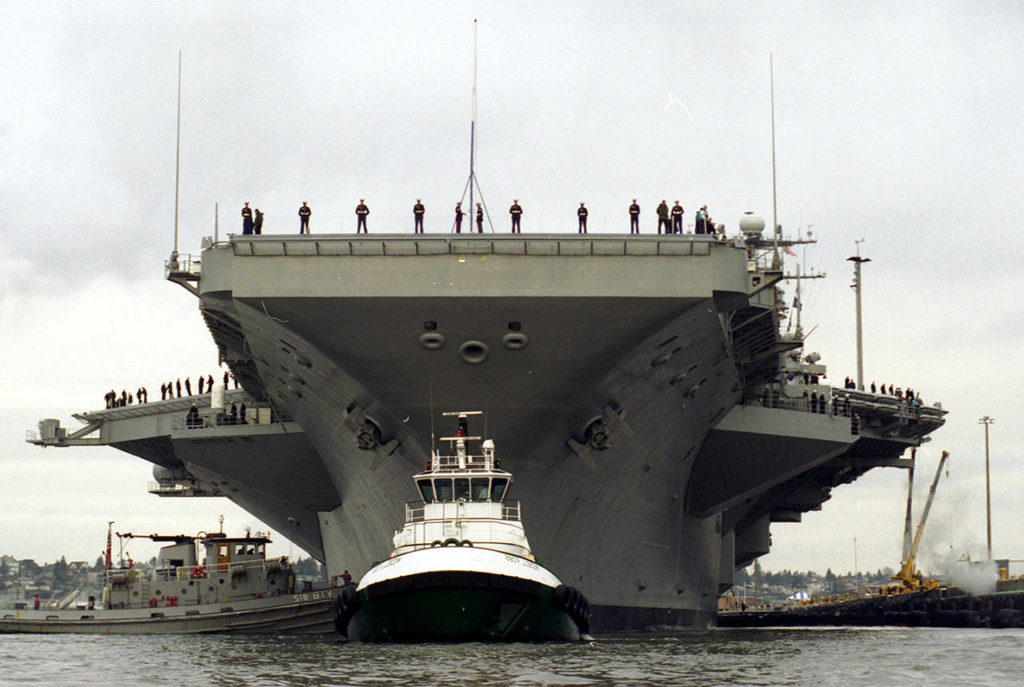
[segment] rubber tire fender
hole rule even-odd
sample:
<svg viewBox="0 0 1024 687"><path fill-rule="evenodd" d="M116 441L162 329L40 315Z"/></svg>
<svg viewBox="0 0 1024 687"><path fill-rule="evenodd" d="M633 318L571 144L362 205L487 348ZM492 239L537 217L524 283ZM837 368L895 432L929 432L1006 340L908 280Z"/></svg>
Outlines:
<svg viewBox="0 0 1024 687"><path fill-rule="evenodd" d="M352 587L346 587L335 597L334 610L334 623L336 631L343 636L347 637L347 629L349 621L358 610L360 605L357 590Z"/></svg>

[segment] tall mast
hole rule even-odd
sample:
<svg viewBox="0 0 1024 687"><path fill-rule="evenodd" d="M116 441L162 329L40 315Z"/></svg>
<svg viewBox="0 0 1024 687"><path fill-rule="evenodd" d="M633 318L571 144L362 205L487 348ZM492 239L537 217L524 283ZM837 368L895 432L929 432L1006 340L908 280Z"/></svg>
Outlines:
<svg viewBox="0 0 1024 687"><path fill-rule="evenodd" d="M475 124L477 112L477 20L474 18L474 56L472 102L471 123L470 172L461 199L460 204L465 198L467 188L469 192L469 208L468 213L472 228L472 224L476 209L475 202L475 193L480 196L482 209L493 232L493 225L482 192L476 179L474 166L475 160Z"/></svg>
<svg viewBox="0 0 1024 687"><path fill-rule="evenodd" d="M178 254L179 236L179 196L180 174L180 134L181 110L182 51L179 50L177 105L176 157L175 182L175 203L174 226L174 243L173 254L175 258Z"/></svg>
<svg viewBox="0 0 1024 687"><path fill-rule="evenodd" d="M478 53L477 46L477 19L474 17L474 60L473 77L471 123L470 175L469 184L470 202L469 209L472 214L474 207L474 193L475 177L474 168L475 146L475 123L477 112L477 57Z"/></svg>
<svg viewBox="0 0 1024 687"><path fill-rule="evenodd" d="M777 269L780 265L779 238L779 232L777 220L776 195L776 173L775 140L774 101L773 68L773 57L770 52L770 98L771 120L771 150L772 172L772 227L774 247L773 248L773 258L772 267Z"/></svg>
<svg viewBox="0 0 1024 687"><path fill-rule="evenodd" d="M854 282L850 287L854 289L856 297L856 326L857 348L857 388L864 391L863 362L863 344L861 294L862 290L861 269L862 264L871 260L867 258L860 257L859 245L864 239L854 241L857 247L857 255L849 258L846 260L854 262Z"/></svg>

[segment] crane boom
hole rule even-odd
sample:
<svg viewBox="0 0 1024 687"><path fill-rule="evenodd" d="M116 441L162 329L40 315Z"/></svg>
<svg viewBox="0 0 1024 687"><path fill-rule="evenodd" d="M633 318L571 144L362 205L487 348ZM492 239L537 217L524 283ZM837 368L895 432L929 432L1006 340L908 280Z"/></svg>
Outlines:
<svg viewBox="0 0 1024 687"><path fill-rule="evenodd" d="M949 456L948 451L943 451L932 483L929 492L924 509L908 554L900 572L892 578L901 582L909 589L917 589L922 585L916 575L915 564L916 554L920 545L927 519L944 465Z"/></svg>

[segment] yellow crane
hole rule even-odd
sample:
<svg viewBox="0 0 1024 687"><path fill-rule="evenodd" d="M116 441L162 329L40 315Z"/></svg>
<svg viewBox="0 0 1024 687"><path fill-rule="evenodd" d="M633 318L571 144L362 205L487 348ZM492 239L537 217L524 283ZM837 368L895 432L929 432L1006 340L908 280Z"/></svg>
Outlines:
<svg viewBox="0 0 1024 687"><path fill-rule="evenodd" d="M933 580L923 580L922 575L916 569L916 556L923 534L926 522L939 480L945 463L949 456L948 451L943 451L937 468L935 476L930 488L927 500L918 525L913 542L901 567L900 571L890 579L902 583L902 591L920 591L937 587L938 583Z"/></svg>

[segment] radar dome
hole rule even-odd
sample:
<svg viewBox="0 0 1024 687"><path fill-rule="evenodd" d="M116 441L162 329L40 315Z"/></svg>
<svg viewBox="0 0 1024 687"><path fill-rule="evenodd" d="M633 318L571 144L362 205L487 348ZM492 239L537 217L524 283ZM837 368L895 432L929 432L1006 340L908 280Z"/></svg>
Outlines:
<svg viewBox="0 0 1024 687"><path fill-rule="evenodd" d="M765 226L764 219L756 215L751 211L747 211L741 219L739 225L741 232L748 237L757 237L761 235Z"/></svg>

